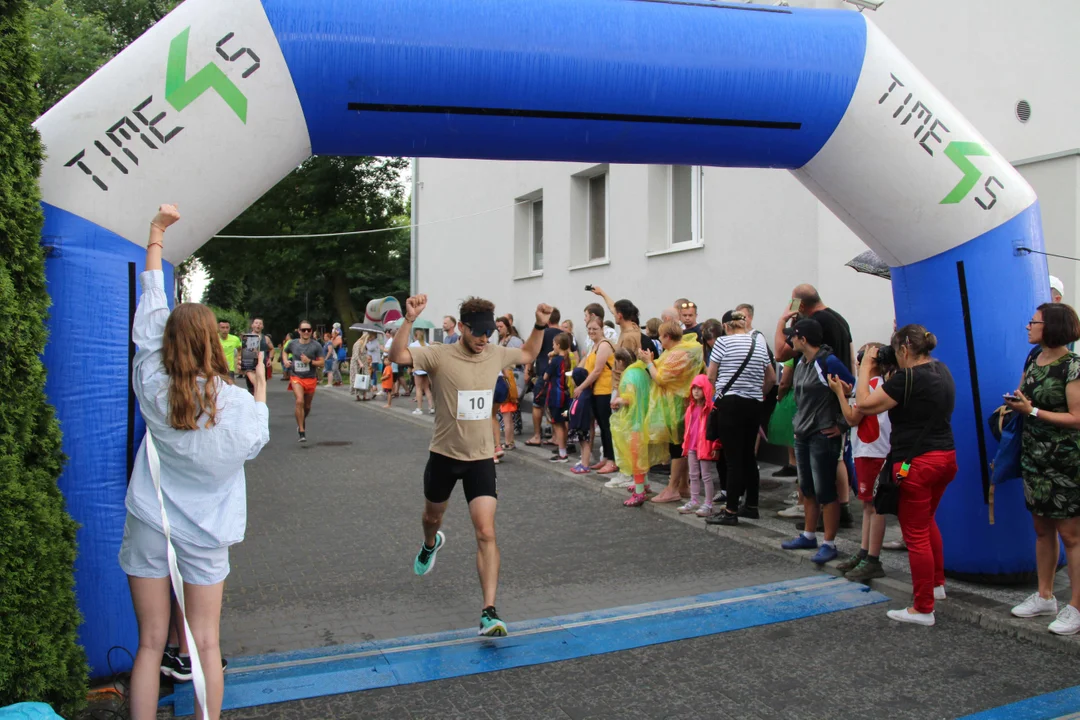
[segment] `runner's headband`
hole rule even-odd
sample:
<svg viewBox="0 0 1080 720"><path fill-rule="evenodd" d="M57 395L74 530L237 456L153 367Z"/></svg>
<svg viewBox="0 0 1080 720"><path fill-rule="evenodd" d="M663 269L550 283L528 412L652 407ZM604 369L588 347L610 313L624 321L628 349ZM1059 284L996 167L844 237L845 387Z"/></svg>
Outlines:
<svg viewBox="0 0 1080 720"><path fill-rule="evenodd" d="M471 313L463 314L460 321L471 330L474 335L490 336L496 329L494 314L492 311L482 311Z"/></svg>

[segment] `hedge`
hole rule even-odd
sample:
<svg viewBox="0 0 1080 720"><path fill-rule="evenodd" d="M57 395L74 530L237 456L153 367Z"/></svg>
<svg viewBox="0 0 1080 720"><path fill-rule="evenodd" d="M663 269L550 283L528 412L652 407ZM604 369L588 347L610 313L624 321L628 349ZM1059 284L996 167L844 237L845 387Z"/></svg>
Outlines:
<svg viewBox="0 0 1080 720"><path fill-rule="evenodd" d="M37 180L42 158L40 138L31 125L39 111L39 97L35 90L36 60L31 48L27 0L0 1L0 706L28 700L48 702L62 715L70 716L86 705L87 669L85 654L75 635L80 621L74 593L75 523L66 511L57 483L64 462L59 426L44 393L45 370L40 360L47 338L45 323L49 306L40 236L43 221Z"/></svg>

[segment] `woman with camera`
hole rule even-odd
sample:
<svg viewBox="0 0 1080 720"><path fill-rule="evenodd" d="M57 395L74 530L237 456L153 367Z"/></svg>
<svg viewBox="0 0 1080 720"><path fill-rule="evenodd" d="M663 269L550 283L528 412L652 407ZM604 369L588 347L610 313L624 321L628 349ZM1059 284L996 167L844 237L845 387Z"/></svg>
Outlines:
<svg viewBox="0 0 1080 720"><path fill-rule="evenodd" d="M160 672L170 624L170 567L166 521L183 585L181 595L205 681L206 710L210 718L219 718L223 692L223 673L219 637L223 582L229 571L229 546L243 540L246 524L245 461L253 459L269 440L266 380L261 352L246 374L254 387L254 396L232 384L216 330L215 314L203 304L183 303L170 313L161 262L165 231L181 217L174 206L162 205L151 224L145 271L140 278L142 293L133 322L132 337L138 348L133 365L133 386L148 431L137 455L126 498L127 514L118 562L127 575L139 629L139 645L132 672L130 690L131 717L136 720L156 718Z"/></svg>
<svg viewBox="0 0 1080 720"><path fill-rule="evenodd" d="M899 501L898 518L904 540L908 547L914 599L913 607L887 611L890 619L928 626L935 625L934 601L945 597L942 540L934 516L944 491L957 473L956 455L951 425L956 386L948 368L930 356L937 343L936 337L921 325L909 324L894 332L889 347L866 349L865 362L860 365L855 398L860 412L867 415L888 411L891 424L891 447L892 471L899 481ZM898 370L875 390L870 383L874 367L892 364L894 354Z"/></svg>
<svg viewBox="0 0 1080 720"><path fill-rule="evenodd" d="M1010 408L1025 415L1021 447L1021 467L1027 508L1032 514L1036 535L1038 591L1010 611L1017 617L1058 616L1047 628L1056 634L1071 635L1080 631L1080 357L1068 349L1068 344L1080 339L1080 319L1070 306L1059 303L1047 303L1039 306L1027 327L1029 342L1039 346L1027 358L1019 388L1004 399ZM1059 611L1053 591L1059 553L1058 536L1065 545L1068 571L1072 587L1071 602Z"/></svg>

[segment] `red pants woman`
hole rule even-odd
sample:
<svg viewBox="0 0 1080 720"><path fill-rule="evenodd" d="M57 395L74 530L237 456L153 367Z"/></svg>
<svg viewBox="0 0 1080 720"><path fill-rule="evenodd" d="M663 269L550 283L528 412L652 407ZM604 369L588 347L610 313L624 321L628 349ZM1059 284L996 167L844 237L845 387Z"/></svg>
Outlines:
<svg viewBox="0 0 1080 720"><path fill-rule="evenodd" d="M956 451L931 451L918 456L912 461L907 478L900 485L900 496L898 518L904 540L908 548L914 598L913 607L917 613L931 614L934 609L934 589L945 585L942 539L934 516L944 491L957 474ZM894 472L898 472L901 466L898 462L894 467Z"/></svg>

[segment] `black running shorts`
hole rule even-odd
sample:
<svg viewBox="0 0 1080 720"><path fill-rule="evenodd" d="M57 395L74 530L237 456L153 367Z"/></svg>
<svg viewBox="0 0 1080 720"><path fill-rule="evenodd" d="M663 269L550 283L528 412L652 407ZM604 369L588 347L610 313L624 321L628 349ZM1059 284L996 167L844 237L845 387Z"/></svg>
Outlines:
<svg viewBox="0 0 1080 720"><path fill-rule="evenodd" d="M438 504L448 500L458 480L462 481L464 491L467 502L471 502L476 497L489 496L497 499L496 467L493 458L471 461L461 461L431 451L424 475L424 496L430 502Z"/></svg>

